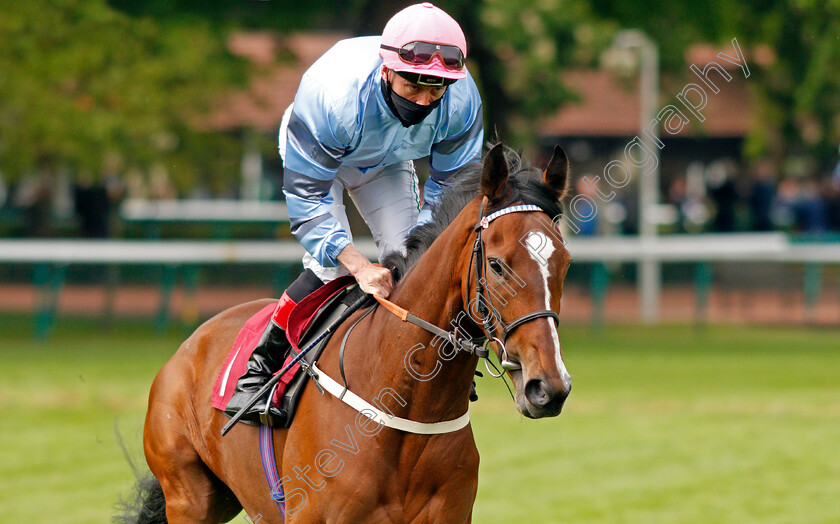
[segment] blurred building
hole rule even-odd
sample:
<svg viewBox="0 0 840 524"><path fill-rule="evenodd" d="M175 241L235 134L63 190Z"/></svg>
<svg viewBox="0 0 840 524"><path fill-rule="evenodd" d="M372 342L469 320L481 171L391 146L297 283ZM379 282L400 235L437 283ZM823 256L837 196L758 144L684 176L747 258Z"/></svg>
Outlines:
<svg viewBox="0 0 840 524"><path fill-rule="evenodd" d="M206 121L209 126L219 129L231 129L252 128L260 131L276 133L285 110L293 101L302 76L309 66L338 41L351 35L337 32L317 32L291 35L281 38L271 33L258 32L254 33L238 33L231 37L229 46L232 53L250 60L260 69L247 90L232 94L221 102L216 112Z"/></svg>
<svg viewBox="0 0 840 524"><path fill-rule="evenodd" d="M232 53L250 60L259 69L247 89L233 93L219 102L217 109L205 122L208 127L242 134L245 142L245 151L242 163L243 186L240 195L244 198L270 199L281 195L282 183L282 163L278 153L266 156L258 151L255 145L249 142L247 133L254 132L266 135L276 143L276 138L284 112L293 101L302 76L311 64L338 41L351 35L337 32L314 32L281 36L267 32L237 33L230 38L229 46Z"/></svg>
<svg viewBox="0 0 840 524"><path fill-rule="evenodd" d="M564 82L581 97L580 103L566 105L542 123L540 132L547 145L559 141L566 147L576 170L598 172L610 161L622 158L624 148L631 139L640 133L640 99L637 82L624 83L609 71L595 70L574 70L563 73ZM660 139L665 146L661 151L661 171L664 177L671 173L684 173L691 162L698 161L709 163L726 158L740 158L742 145L751 121L751 105L747 90L747 82L733 74L733 81L721 84L719 94L708 94L708 102L704 112L706 120L700 124L695 118L681 133L673 135L660 131ZM690 75L681 80L673 79L664 80L661 92L660 107L667 105L686 83L698 81Z"/></svg>

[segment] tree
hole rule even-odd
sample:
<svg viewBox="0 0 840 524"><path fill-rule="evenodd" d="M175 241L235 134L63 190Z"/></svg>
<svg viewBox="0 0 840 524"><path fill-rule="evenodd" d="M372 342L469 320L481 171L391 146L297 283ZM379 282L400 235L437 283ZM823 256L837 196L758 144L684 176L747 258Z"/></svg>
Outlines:
<svg viewBox="0 0 840 524"><path fill-rule="evenodd" d="M598 16L626 27L640 27L660 43L664 69L671 71L685 68L684 53L687 47L697 42L715 42L726 48L733 37L737 37L747 57L751 72L750 83L759 118L748 137L745 150L746 157L755 159L769 157L781 164L794 157L805 157L811 165L807 170L822 169L836 161L840 130L840 42L836 34L840 23L840 0L760 0L745 2L726 0L690 2L672 2L668 0L649 0L643 5L616 0L592 2L593 9Z"/></svg>
<svg viewBox="0 0 840 524"><path fill-rule="evenodd" d="M840 25L840 0L765 0L751 5L753 12L745 20L745 30L756 44L765 44L775 56L766 65L756 68L755 90L760 107L761 126L757 127L750 137L747 153L755 157L768 156L780 161L803 156L814 161L805 169L826 171L836 162L838 145L840 141L840 40L837 35L837 29Z"/></svg>
<svg viewBox="0 0 840 524"><path fill-rule="evenodd" d="M539 119L554 112L562 105L577 99L577 94L566 88L562 78L562 70L573 66L592 65L597 59L599 50L608 43L613 27L593 16L586 0L454 0L455 11L473 45L472 54L476 60L489 130L499 132L500 137L522 146L536 144Z"/></svg>
<svg viewBox="0 0 840 524"><path fill-rule="evenodd" d="M67 163L75 170L86 170L98 175L104 156L121 156L124 165L145 168L161 162L181 189L189 187L201 177L217 186L237 176L241 145L236 137L202 130L200 120L223 91L247 82L247 66L226 52L226 37L233 29L264 28L279 31L317 27L348 28L359 34L377 34L395 11L412 1L393 4L363 0L352 0L338 9L333 2L229 2L198 0L88 0L7 0L0 23L0 73L0 170L13 179L43 163ZM586 0L478 0L441 0L440 5L460 21L471 44L469 61L484 96L488 132L521 144L536 138L534 121L575 96L563 88L559 72L569 64L591 61L597 54L587 52L609 38L607 28L591 15Z"/></svg>
<svg viewBox="0 0 840 524"><path fill-rule="evenodd" d="M245 65L226 51L224 38L214 33L212 25L194 19L188 24L168 24L148 18L133 18L110 7L104 0L6 0L0 20L0 102L0 169L12 179L45 162L63 162L75 169L99 173L104 156L118 154L127 166L147 167L162 162L181 188L190 186L202 174L217 179L235 177L240 154L235 138L202 131L194 123L226 87L244 81Z"/></svg>

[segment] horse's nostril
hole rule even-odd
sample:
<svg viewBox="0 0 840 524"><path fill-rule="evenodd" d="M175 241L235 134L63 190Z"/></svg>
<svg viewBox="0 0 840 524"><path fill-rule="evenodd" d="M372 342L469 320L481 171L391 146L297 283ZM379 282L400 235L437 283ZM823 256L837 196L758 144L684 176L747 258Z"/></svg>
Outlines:
<svg viewBox="0 0 840 524"><path fill-rule="evenodd" d="M548 404L552 399L554 393L549 384L542 380L536 379L532 379L526 383L525 392L526 397L531 404L535 406L542 407Z"/></svg>

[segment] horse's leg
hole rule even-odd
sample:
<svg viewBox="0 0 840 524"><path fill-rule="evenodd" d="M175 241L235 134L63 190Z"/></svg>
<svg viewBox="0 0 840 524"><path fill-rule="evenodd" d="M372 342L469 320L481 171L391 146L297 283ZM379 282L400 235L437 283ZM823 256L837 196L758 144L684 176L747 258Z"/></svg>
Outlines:
<svg viewBox="0 0 840 524"><path fill-rule="evenodd" d="M413 482L409 484L406 506L412 513L417 512L411 522L419 524L425 522L459 524L471 522L478 485L479 456L470 427L454 435L424 448L425 454L423 460L417 463L410 473ZM422 498L424 493L432 493L430 498ZM441 468L440 464L446 464L447 468ZM418 497L413 496L417 492Z"/></svg>
<svg viewBox="0 0 840 524"><path fill-rule="evenodd" d="M176 374L183 378L185 371L176 359L172 359L164 368L158 376L152 389L144 432L144 447L146 458L152 472L160 482L166 502L166 517L170 524L213 524L230 520L241 510L241 506L233 494L212 472L201 459L190 437L190 428L195 425L184 418L183 407L187 404L180 389L185 381L176 379ZM169 379L162 379L167 374Z"/></svg>
<svg viewBox="0 0 840 524"><path fill-rule="evenodd" d="M237 514L239 510L230 510L231 505L236 503L236 499L227 487L223 485L201 461L193 449L184 447L177 450L168 450L167 456L153 459L158 466L151 470L160 481L166 502L166 511L167 521L171 524L213 524L230 520ZM224 500L228 504L221 504Z"/></svg>

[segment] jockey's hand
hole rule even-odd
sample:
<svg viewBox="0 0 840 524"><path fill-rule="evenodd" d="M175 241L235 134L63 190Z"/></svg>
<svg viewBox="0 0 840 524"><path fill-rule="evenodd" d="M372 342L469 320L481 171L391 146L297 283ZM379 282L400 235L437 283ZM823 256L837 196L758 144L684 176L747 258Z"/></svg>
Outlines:
<svg viewBox="0 0 840 524"><path fill-rule="evenodd" d="M393 286L391 271L384 267L378 264L372 264L368 267L364 268L354 275L363 291L384 298L388 298L392 290Z"/></svg>
<svg viewBox="0 0 840 524"><path fill-rule="evenodd" d="M378 264L372 263L365 257L352 244L345 247L337 257L339 263L350 271L356 279L363 291L383 298L388 298L393 288L393 282L390 270Z"/></svg>

